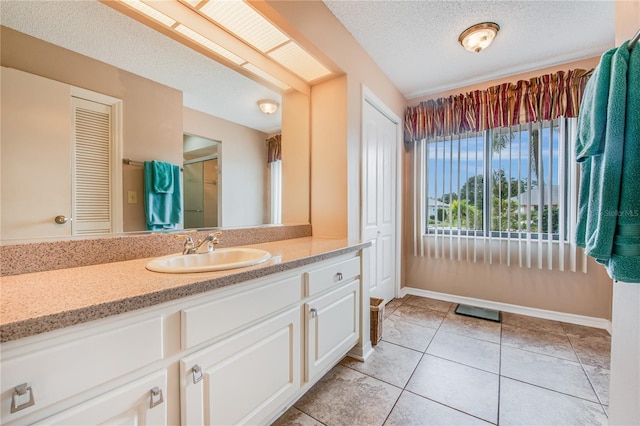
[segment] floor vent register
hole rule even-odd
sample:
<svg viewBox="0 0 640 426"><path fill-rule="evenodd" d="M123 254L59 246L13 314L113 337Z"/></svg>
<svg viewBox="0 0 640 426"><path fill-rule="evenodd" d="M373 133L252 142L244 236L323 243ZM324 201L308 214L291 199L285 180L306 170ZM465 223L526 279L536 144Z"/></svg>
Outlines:
<svg viewBox="0 0 640 426"><path fill-rule="evenodd" d="M468 316L497 322L501 322L501 312L497 310L472 306L470 305L458 304L455 310L456 314Z"/></svg>

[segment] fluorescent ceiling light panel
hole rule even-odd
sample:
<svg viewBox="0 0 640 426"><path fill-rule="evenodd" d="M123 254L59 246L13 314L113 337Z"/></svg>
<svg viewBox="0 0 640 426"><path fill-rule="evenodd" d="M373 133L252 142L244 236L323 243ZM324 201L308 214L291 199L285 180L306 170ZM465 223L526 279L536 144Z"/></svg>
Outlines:
<svg viewBox="0 0 640 426"><path fill-rule="evenodd" d="M238 65L246 62L244 59L234 54L208 39L200 34L185 26L186 25L179 24L174 30L178 32L189 38L195 42L221 56Z"/></svg>
<svg viewBox="0 0 640 426"><path fill-rule="evenodd" d="M176 22L175 20L151 7L139 0L122 0L122 2L135 9L156 21L157 21L169 27L173 26Z"/></svg>
<svg viewBox="0 0 640 426"><path fill-rule="evenodd" d="M184 0L186 3L190 5L194 8L195 8L204 0Z"/></svg>
<svg viewBox="0 0 640 426"><path fill-rule="evenodd" d="M231 1L227 0L215 0L207 2L200 10L202 13L222 26L229 31L264 53L290 40L288 37L247 4L240 0Z"/></svg>
<svg viewBox="0 0 640 426"><path fill-rule="evenodd" d="M325 67L294 42L290 42L268 53L269 56L307 81L312 81L318 78L331 74L331 71Z"/></svg>
<svg viewBox="0 0 640 426"><path fill-rule="evenodd" d="M242 67L254 74L271 83L275 85L281 89L285 91L291 89L291 87L285 83L277 79L269 74L265 72L261 69L250 63L245 63Z"/></svg>

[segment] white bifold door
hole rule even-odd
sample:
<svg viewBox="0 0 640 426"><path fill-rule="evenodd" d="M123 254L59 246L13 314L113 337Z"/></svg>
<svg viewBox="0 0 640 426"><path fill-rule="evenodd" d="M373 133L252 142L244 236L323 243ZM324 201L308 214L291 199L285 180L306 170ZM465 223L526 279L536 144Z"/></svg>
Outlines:
<svg viewBox="0 0 640 426"><path fill-rule="evenodd" d="M371 297L383 298L387 302L395 297L396 287L397 250L396 245L396 163L397 125L390 118L365 99L363 103L363 176L362 183L363 187L362 212L362 240L372 242L371 252L370 291Z"/></svg>

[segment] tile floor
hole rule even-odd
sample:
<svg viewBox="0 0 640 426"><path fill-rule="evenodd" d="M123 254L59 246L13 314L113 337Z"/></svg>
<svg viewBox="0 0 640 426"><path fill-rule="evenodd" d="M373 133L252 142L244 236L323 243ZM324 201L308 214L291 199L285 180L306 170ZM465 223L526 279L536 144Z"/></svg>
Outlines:
<svg viewBox="0 0 640 426"><path fill-rule="evenodd" d="M375 353L364 363L346 357L276 421L275 425L462 425L490 424L511 425L607 425L610 336L603 330L512 314L503 313L501 324L454 314L455 304L414 296L407 296L389 302L386 307L382 341L375 347Z"/></svg>

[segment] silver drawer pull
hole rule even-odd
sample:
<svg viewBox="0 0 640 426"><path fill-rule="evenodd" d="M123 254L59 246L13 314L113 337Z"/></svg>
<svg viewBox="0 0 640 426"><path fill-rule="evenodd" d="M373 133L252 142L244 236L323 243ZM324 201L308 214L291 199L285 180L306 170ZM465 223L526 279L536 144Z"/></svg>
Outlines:
<svg viewBox="0 0 640 426"><path fill-rule="evenodd" d="M193 383L196 384L203 379L204 375L202 370L200 366L195 364L192 368L193 379Z"/></svg>
<svg viewBox="0 0 640 426"><path fill-rule="evenodd" d="M336 275L337 279L337 281L341 281L343 278L343 274L340 272L339 271Z"/></svg>
<svg viewBox="0 0 640 426"><path fill-rule="evenodd" d="M151 389L150 394L150 400L151 398L150 407L151 409L163 403L163 394L162 390L158 387L156 386Z"/></svg>
<svg viewBox="0 0 640 426"><path fill-rule="evenodd" d="M13 393L10 412L14 413L34 405L35 404L33 392L31 386L29 386L27 382L15 387Z"/></svg>
<svg viewBox="0 0 640 426"><path fill-rule="evenodd" d="M317 311L317 309L313 308L311 309L310 310L310 317L312 318L316 318L318 314Z"/></svg>

